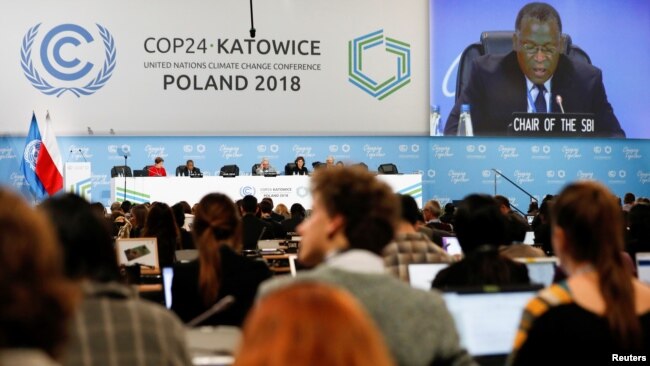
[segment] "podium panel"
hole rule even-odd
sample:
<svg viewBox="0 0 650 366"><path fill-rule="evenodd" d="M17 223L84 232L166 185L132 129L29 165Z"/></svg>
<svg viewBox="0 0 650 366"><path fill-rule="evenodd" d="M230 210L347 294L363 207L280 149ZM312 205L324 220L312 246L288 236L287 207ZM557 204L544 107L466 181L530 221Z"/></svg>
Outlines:
<svg viewBox="0 0 650 366"><path fill-rule="evenodd" d="M64 171L64 181L65 191L78 195L91 202L92 175L91 170L91 162L69 162L65 164Z"/></svg>

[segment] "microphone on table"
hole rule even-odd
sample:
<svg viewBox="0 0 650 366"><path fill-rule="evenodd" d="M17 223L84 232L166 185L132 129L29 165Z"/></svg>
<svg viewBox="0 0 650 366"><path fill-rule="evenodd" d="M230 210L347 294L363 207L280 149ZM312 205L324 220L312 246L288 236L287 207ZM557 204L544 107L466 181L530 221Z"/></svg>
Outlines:
<svg viewBox="0 0 650 366"><path fill-rule="evenodd" d="M193 319L189 322L187 324L188 327L194 327L198 325L210 317L229 308L235 301L235 297L231 295L227 295L212 306L209 309Z"/></svg>
<svg viewBox="0 0 650 366"><path fill-rule="evenodd" d="M83 153L82 149L79 148L78 151L82 157L85 163L86 161L87 163L87 160L84 153Z"/></svg>
<svg viewBox="0 0 650 366"><path fill-rule="evenodd" d="M556 101L559 106L561 111L563 114L565 113L562 102L563 100L560 94L556 95Z"/></svg>

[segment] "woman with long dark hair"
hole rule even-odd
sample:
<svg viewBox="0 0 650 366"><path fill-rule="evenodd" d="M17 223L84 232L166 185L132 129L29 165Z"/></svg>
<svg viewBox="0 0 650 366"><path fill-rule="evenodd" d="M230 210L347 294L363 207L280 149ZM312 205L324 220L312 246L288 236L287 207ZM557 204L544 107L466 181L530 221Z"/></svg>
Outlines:
<svg viewBox="0 0 650 366"><path fill-rule="evenodd" d="M515 342L515 351L510 359L514 365L583 364L587 365L608 364L613 361L636 361L628 357L650 357L650 288L636 280L623 262L623 218L616 197L603 186L594 182L580 182L567 186L556 199L551 209L552 242L555 253L568 276L566 280L541 291L526 307Z"/></svg>
<svg viewBox="0 0 650 366"><path fill-rule="evenodd" d="M179 231L171 208L166 203L156 202L151 205L146 218L144 228L142 232L142 237L157 237L157 242L158 254L160 267L167 267L172 266L175 261L175 251L180 248L180 240Z"/></svg>
<svg viewBox="0 0 650 366"><path fill-rule="evenodd" d="M253 303L259 284L270 277L272 273L263 262L253 261L241 255L242 243L242 226L237 207L229 197L219 193L211 193L202 198L196 209L192 233L199 252L199 259L188 263L179 263L175 265L172 286L172 310L176 312L183 321L188 322L202 314L218 301L229 295L234 296L235 302L225 310L214 315L200 324L217 325L231 325L240 326Z"/></svg>

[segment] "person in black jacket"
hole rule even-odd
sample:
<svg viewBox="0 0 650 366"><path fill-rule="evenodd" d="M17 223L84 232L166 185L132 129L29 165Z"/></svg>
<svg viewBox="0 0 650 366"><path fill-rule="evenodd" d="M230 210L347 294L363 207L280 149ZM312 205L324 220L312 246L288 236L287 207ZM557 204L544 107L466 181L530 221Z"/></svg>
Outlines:
<svg viewBox="0 0 650 366"><path fill-rule="evenodd" d="M259 209L257 198L251 195L247 195L242 199L242 203L240 207L242 217L243 245L243 249L248 250L256 250L258 241L265 239L274 239L273 229L271 225L257 217L260 210Z"/></svg>
<svg viewBox="0 0 650 366"><path fill-rule="evenodd" d="M187 160L186 165L186 166L181 169L179 173L180 173L180 176L198 177L202 177L203 175L199 168L195 167L194 164L193 160Z"/></svg>
<svg viewBox="0 0 650 366"><path fill-rule="evenodd" d="M464 198L456 211L455 220L456 234L465 257L460 261L455 263L438 273L432 284L433 288L439 289L488 285L523 285L530 284L527 267L523 264L515 262L499 254L498 246L507 244L507 227L506 218L501 214L497 200L487 195L473 194Z"/></svg>
<svg viewBox="0 0 650 366"><path fill-rule="evenodd" d="M211 193L202 198L196 210L192 232L199 251L199 259L186 263L177 263L174 267L174 276L172 282L172 310L186 323L201 315L217 302L228 295L234 296L234 304L206 319L201 325L226 325L241 326L254 300L259 284L273 275L264 262L251 260L241 255L242 241L242 224L235 205L229 197L219 193Z"/></svg>

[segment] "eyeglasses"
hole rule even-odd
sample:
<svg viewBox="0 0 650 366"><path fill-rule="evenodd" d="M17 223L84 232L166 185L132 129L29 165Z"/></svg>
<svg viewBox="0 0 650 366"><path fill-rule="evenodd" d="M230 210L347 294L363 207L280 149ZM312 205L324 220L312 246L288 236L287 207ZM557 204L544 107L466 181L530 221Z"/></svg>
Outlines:
<svg viewBox="0 0 650 366"><path fill-rule="evenodd" d="M527 55L532 56L536 54L541 51L545 55L550 57L558 52L558 48L555 46L542 46L531 43L524 43L521 48Z"/></svg>

